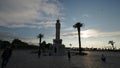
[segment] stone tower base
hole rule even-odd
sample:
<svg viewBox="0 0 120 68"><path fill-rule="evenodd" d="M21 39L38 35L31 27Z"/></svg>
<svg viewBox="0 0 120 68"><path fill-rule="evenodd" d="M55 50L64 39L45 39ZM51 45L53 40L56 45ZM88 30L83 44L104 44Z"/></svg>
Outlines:
<svg viewBox="0 0 120 68"><path fill-rule="evenodd" d="M54 54L58 56L62 56L65 55L65 46L60 44L53 44L54 50Z"/></svg>

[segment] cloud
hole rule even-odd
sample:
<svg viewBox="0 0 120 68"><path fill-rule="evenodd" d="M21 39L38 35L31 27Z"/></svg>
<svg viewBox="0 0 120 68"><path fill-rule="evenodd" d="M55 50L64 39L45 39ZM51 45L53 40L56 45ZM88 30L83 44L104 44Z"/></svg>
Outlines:
<svg viewBox="0 0 120 68"><path fill-rule="evenodd" d="M10 25L9 25L6 27L13 28L19 28L23 27L34 28L43 28L54 27L54 24L57 22L53 21L47 21L45 22L32 23L17 23Z"/></svg>
<svg viewBox="0 0 120 68"><path fill-rule="evenodd" d="M88 18L90 16L88 14L84 14L83 16L82 14L82 18Z"/></svg>
<svg viewBox="0 0 120 68"><path fill-rule="evenodd" d="M5 31L0 31L0 40L7 40L12 38L13 39L18 37L13 33Z"/></svg>
<svg viewBox="0 0 120 68"><path fill-rule="evenodd" d="M89 37L101 37L112 36L116 36L120 35L120 31L110 32L105 32L99 31L92 29L87 30L83 31L83 36L85 34Z"/></svg>
<svg viewBox="0 0 120 68"><path fill-rule="evenodd" d="M45 22L45 24L42 24L46 27L52 27L51 26L51 25L49 26L49 24L47 25L46 26L46 22L54 22L58 16L62 16L61 9L62 11L62 7L59 1L55 0L2 0L0 3L0 26L9 27L17 28L18 27L29 27L36 28L40 28L42 27L38 27L37 24L39 24ZM30 24L32 25L29 25Z"/></svg>
<svg viewBox="0 0 120 68"><path fill-rule="evenodd" d="M70 31L75 29L72 27L68 27L63 29L65 30L63 31Z"/></svg>
<svg viewBox="0 0 120 68"><path fill-rule="evenodd" d="M66 33L63 33L62 36L76 36L77 34L77 32L70 32Z"/></svg>
<svg viewBox="0 0 120 68"><path fill-rule="evenodd" d="M73 18L73 21L77 22L77 19L75 18Z"/></svg>
<svg viewBox="0 0 120 68"><path fill-rule="evenodd" d="M85 20L91 17L90 14L83 14L78 18L75 17L71 19L75 22L77 22L81 20Z"/></svg>
<svg viewBox="0 0 120 68"><path fill-rule="evenodd" d="M115 36L119 36L120 35L120 31L112 32L104 32L93 29L89 29L87 30L81 31L81 37L85 38L94 37L102 37ZM75 32L67 32L62 34L62 36L67 37L77 37L78 34L77 31Z"/></svg>
<svg viewBox="0 0 120 68"><path fill-rule="evenodd" d="M25 40L25 41L33 39L33 37L22 36L17 34L13 32L0 30L0 40L4 40L13 41L11 40L16 39Z"/></svg>
<svg viewBox="0 0 120 68"><path fill-rule="evenodd" d="M3 40L4 42L4 40L12 42L14 38L15 39L19 39L23 41L28 43L29 44L33 44L38 45L39 42L38 39L31 37L25 37L19 36L14 33L6 31L0 31L0 40Z"/></svg>

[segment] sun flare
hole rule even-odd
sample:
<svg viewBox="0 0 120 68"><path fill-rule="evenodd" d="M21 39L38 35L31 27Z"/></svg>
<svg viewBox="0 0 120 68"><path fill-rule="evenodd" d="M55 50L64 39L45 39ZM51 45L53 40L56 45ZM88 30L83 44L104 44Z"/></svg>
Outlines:
<svg viewBox="0 0 120 68"><path fill-rule="evenodd" d="M91 37L89 36L87 31L83 31L82 33L82 37L85 38Z"/></svg>
<svg viewBox="0 0 120 68"><path fill-rule="evenodd" d="M87 38L96 36L97 32L96 30L88 29L90 30L81 31L82 35L80 35L84 38Z"/></svg>

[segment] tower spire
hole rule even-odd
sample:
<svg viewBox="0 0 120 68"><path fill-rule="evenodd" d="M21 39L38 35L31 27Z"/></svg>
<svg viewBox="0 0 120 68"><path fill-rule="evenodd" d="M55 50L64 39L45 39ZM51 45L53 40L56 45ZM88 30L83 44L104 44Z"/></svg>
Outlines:
<svg viewBox="0 0 120 68"><path fill-rule="evenodd" d="M56 22L56 39L60 39L60 21L59 18Z"/></svg>

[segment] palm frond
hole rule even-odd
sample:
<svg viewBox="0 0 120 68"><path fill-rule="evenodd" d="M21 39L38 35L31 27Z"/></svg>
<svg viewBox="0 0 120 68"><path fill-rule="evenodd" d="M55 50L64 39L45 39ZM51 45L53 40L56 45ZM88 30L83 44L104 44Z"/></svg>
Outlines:
<svg viewBox="0 0 120 68"><path fill-rule="evenodd" d="M79 28L83 26L83 23L78 22L72 26L75 28Z"/></svg>
<svg viewBox="0 0 120 68"><path fill-rule="evenodd" d="M44 37L43 34L40 34L36 37L39 38L43 38Z"/></svg>
<svg viewBox="0 0 120 68"><path fill-rule="evenodd" d="M109 41L108 44L114 45L115 42L111 41Z"/></svg>

